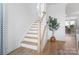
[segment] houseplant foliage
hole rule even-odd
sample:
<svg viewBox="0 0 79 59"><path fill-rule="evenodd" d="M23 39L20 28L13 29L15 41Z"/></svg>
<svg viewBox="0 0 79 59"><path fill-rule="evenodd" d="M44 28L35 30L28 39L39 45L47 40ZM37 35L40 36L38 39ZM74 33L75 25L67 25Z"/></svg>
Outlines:
<svg viewBox="0 0 79 59"><path fill-rule="evenodd" d="M49 26L49 30L53 31L52 32L52 35L51 40L54 39L55 41L55 36L54 35L55 29L56 31L59 27L59 23L57 22L57 18L56 18L49 16L49 18L47 22L48 26Z"/></svg>
<svg viewBox="0 0 79 59"><path fill-rule="evenodd" d="M70 26L65 26L65 30L66 28L65 32L66 30L66 34L70 34L75 32L75 25L68 25Z"/></svg>

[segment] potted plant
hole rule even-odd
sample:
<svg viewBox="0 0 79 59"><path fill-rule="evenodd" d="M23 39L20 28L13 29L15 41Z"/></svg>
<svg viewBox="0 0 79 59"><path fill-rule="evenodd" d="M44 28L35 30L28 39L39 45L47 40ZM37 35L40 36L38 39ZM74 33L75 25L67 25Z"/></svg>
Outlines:
<svg viewBox="0 0 79 59"><path fill-rule="evenodd" d="M54 35L55 29L56 31L59 27L59 23L57 22L57 18L52 18L54 17L49 16L49 18L47 22L48 26L49 26L49 30L53 31L52 32L52 36L50 40L51 41L55 41L55 36Z"/></svg>

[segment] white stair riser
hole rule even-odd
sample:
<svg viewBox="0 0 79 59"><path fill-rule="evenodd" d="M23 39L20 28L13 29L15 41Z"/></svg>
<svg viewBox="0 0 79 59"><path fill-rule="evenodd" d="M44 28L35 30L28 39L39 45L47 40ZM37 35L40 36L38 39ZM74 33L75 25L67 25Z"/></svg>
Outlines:
<svg viewBox="0 0 79 59"><path fill-rule="evenodd" d="M31 25L39 25L39 23L34 23Z"/></svg>
<svg viewBox="0 0 79 59"><path fill-rule="evenodd" d="M27 31L30 33L38 33L38 31Z"/></svg>
<svg viewBox="0 0 79 59"><path fill-rule="evenodd" d="M24 41L31 42L37 43L38 41L35 39L24 38L23 42Z"/></svg>
<svg viewBox="0 0 79 59"><path fill-rule="evenodd" d="M32 27L29 29L40 29L37 27Z"/></svg>
<svg viewBox="0 0 79 59"><path fill-rule="evenodd" d="M30 27L32 28L38 28L38 26L36 25L32 26Z"/></svg>
<svg viewBox="0 0 79 59"><path fill-rule="evenodd" d="M37 21L35 22L33 23L40 23Z"/></svg>
<svg viewBox="0 0 79 59"><path fill-rule="evenodd" d="M32 28L29 30L38 30L38 28Z"/></svg>
<svg viewBox="0 0 79 59"><path fill-rule="evenodd" d="M39 31L36 29L29 29L29 31Z"/></svg>
<svg viewBox="0 0 79 59"><path fill-rule="evenodd" d="M28 34L25 36L32 37L37 37L38 39L38 35L32 34Z"/></svg>
<svg viewBox="0 0 79 59"><path fill-rule="evenodd" d="M21 46L24 47L29 48L35 50L37 50L37 46L35 46L27 44L21 43Z"/></svg>
<svg viewBox="0 0 79 59"><path fill-rule="evenodd" d="M33 27L28 30L30 31L38 31L39 29L40 28L35 28Z"/></svg>

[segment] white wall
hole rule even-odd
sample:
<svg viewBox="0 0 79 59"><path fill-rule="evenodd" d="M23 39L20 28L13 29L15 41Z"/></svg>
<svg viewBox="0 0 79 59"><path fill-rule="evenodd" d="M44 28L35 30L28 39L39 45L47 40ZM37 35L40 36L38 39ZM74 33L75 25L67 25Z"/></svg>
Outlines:
<svg viewBox="0 0 79 59"><path fill-rule="evenodd" d="M24 4L21 3L17 4L19 3L15 4L9 3L10 4L5 4L5 18L8 22L7 26L8 24L8 30L7 28L8 34L7 32L8 36L7 39L8 37L7 41L6 45L7 43L7 53L8 53L20 46L21 39L22 41L24 36L25 36L25 32L27 32L27 31L30 26L32 22L32 21L37 20L37 10L36 12L37 8L36 10L37 6L36 8L37 4L30 3L32 4L28 3L30 4L26 3L27 4L23 3Z"/></svg>
<svg viewBox="0 0 79 59"><path fill-rule="evenodd" d="M65 12L65 8L66 4L48 4L47 7L47 17L50 16L57 18L59 23L60 23L60 25L59 29L55 31L55 34L56 40L60 40L64 41L65 39L65 18L66 20L65 16L66 16ZM51 37L52 33L49 29L48 34L48 39Z"/></svg>

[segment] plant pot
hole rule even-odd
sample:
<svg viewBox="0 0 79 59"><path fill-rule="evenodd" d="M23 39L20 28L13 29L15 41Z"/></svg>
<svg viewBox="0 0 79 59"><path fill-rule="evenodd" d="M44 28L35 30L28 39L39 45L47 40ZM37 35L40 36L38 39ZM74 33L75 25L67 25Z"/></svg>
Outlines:
<svg viewBox="0 0 79 59"><path fill-rule="evenodd" d="M50 42L55 42L56 40L54 36L53 35L50 39Z"/></svg>

